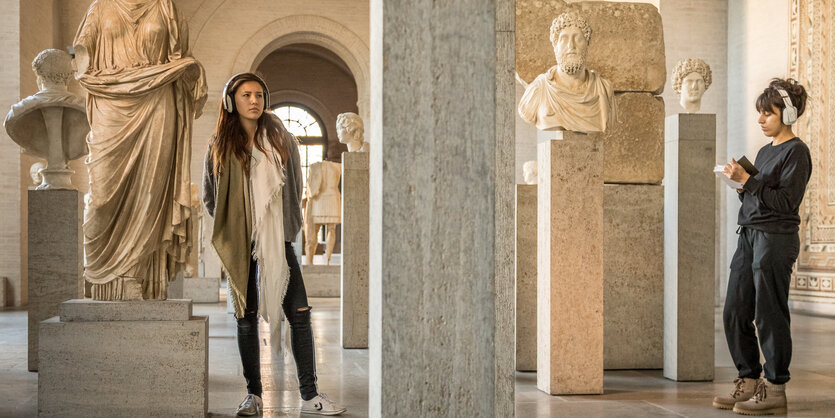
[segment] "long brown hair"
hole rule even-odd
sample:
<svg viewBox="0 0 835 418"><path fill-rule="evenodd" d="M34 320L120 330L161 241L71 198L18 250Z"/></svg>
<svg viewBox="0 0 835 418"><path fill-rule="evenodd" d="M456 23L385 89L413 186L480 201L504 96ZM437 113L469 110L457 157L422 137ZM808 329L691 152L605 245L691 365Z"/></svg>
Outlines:
<svg viewBox="0 0 835 418"><path fill-rule="evenodd" d="M237 109L233 107L233 112L228 112L224 109L223 102L227 98L223 97L221 102L218 120L212 142L213 171L215 176L219 176L223 168L223 160L227 155L232 154L238 159L247 175L249 175L250 165L249 153L246 149L248 138L246 132L240 122ZM258 119L256 133L254 140L254 146L262 152L266 153L265 145L263 144L261 132L266 132L266 136L272 148L276 150L282 162L286 165L290 156L290 148L293 138L279 119L266 109ZM252 73L243 73L233 77L229 82L228 93L232 98L233 106L236 91L244 82L256 81L264 88L265 106L270 106L266 101L268 90L264 80Z"/></svg>

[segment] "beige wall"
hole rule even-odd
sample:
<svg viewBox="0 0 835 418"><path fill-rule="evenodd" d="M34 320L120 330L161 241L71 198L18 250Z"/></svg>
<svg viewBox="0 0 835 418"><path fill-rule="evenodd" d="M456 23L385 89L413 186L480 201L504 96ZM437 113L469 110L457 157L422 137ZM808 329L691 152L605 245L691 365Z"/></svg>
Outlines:
<svg viewBox="0 0 835 418"><path fill-rule="evenodd" d="M0 275L9 278L7 304L17 306L21 305L20 238L20 210L19 169L20 163L19 148L7 135L4 129L0 129L0 192L3 196L0 200ZM19 78L20 74L20 17L19 0L0 0L0 41L0 103L0 107L7 112L10 105L18 101L20 94Z"/></svg>
<svg viewBox="0 0 835 418"><path fill-rule="evenodd" d="M782 0L759 0L755 2L742 0L730 0L728 14L728 94L727 117L728 122L726 156L737 158L745 154L751 160L760 148L770 141L764 137L756 122L758 116L753 103L772 77L786 77L788 66L789 31L789 2ZM725 206L722 221L725 254L721 259L719 293L722 305L726 292L729 263L737 244L737 217L740 204L735 192L723 186Z"/></svg>
<svg viewBox="0 0 835 418"><path fill-rule="evenodd" d="M665 102L667 115L685 112L679 103L679 97L673 89L671 79L673 69L679 60L686 58L701 58L710 65L712 72L712 83L702 100L700 113L711 113L716 115L716 163L725 162L727 158L728 80L728 0L696 0L685 2L677 0L660 0L660 10L663 19L668 77L663 96ZM716 289L715 303L720 304L720 295L724 294L721 278L727 276L725 264L727 226L722 222L725 211L725 185L717 181L716 234L716 274L714 278Z"/></svg>

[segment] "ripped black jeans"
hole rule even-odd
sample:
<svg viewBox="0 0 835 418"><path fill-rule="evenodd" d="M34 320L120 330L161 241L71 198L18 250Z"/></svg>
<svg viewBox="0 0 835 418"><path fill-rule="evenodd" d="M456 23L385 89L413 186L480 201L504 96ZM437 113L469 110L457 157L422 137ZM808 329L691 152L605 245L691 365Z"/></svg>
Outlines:
<svg viewBox="0 0 835 418"><path fill-rule="evenodd" d="M306 401L318 395L316 384L315 363L313 339L308 301L301 271L291 243L285 242L285 254L290 270L290 277L282 308L291 328L291 339L292 351L295 359L301 397ZM260 351L258 331L258 307L257 272L254 259L251 265L247 289L246 307L244 317L237 320L237 340L242 362L244 376L247 382L248 393L262 396L262 389L260 366Z"/></svg>

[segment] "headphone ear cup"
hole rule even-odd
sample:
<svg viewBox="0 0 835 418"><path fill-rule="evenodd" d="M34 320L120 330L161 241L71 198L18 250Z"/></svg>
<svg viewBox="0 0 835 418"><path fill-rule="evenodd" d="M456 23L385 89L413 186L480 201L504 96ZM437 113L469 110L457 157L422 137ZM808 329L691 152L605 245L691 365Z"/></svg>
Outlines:
<svg viewBox="0 0 835 418"><path fill-rule="evenodd" d="M787 107L783 110L782 117L782 121L784 125L792 125L796 122L797 118L797 108L793 107Z"/></svg>
<svg viewBox="0 0 835 418"><path fill-rule="evenodd" d="M234 104L230 94L226 94L224 97L224 101L223 105L225 110L229 113L233 113L234 111Z"/></svg>

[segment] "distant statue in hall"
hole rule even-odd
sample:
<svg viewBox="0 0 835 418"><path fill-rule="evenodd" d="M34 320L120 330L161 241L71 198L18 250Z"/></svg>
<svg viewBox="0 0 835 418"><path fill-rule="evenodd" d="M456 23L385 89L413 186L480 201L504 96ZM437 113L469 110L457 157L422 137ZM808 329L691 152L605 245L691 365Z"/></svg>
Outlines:
<svg viewBox="0 0 835 418"><path fill-rule="evenodd" d="M586 133L593 132L604 132L615 120L615 106L612 83L586 68L586 57L592 34L592 29L583 17L574 12L567 12L558 16L552 23L550 30L550 39L553 46L557 64L539 76L528 85L518 107L518 112L522 119L542 130L566 130Z"/></svg>
<svg viewBox="0 0 835 418"><path fill-rule="evenodd" d="M168 283L185 267L191 249L193 220L190 176L192 120L200 115L207 96L204 68L190 55L187 28L172 0L97 0L92 3L79 28L73 44L78 82L88 91L87 108L91 131L87 139L90 155L86 161L90 180L90 201L84 220L84 242L86 257L85 279L91 283L93 299L101 300L167 299Z"/></svg>
<svg viewBox="0 0 835 418"><path fill-rule="evenodd" d="M362 118L355 113L349 112L338 114L336 123L337 135L340 143L346 144L348 148L348 152L367 152L366 148L367 144L364 139L364 126Z"/></svg>
<svg viewBox="0 0 835 418"><path fill-rule="evenodd" d="M341 175L341 164L328 161L322 161L312 164L309 168L308 178L305 187L305 196L303 200L304 212L304 224L306 264L313 264L313 259L318 243L317 235L321 225L326 225L326 248L325 255L327 264L329 264L336 240L336 225L341 223L341 195L338 187Z"/></svg>

